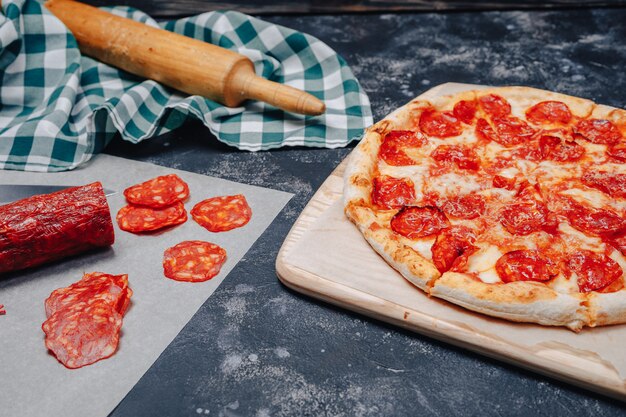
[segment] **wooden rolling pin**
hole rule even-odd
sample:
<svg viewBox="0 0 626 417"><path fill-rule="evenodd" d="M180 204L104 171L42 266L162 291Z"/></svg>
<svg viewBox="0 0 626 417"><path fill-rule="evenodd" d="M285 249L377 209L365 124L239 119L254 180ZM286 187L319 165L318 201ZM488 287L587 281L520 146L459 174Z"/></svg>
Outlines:
<svg viewBox="0 0 626 417"><path fill-rule="evenodd" d="M231 107L237 106L247 99L259 100L273 105L286 111L308 115L319 115L325 111L325 104L315 97L303 91L259 77L255 73L253 63L245 56L211 44L161 29L154 28L133 20L116 16L91 6L69 0L49 0L44 5L68 27L77 40L82 53L139 76L152 79L189 94L203 96Z"/></svg>

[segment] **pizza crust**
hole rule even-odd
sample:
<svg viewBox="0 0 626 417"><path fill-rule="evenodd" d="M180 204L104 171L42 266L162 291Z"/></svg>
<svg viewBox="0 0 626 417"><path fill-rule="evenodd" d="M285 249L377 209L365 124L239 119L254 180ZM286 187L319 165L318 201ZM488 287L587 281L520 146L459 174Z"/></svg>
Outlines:
<svg viewBox="0 0 626 417"><path fill-rule="evenodd" d="M587 297L587 306L591 320L588 324L590 327L626 323L626 307L624 290L612 293L590 293Z"/></svg>
<svg viewBox="0 0 626 417"><path fill-rule="evenodd" d="M384 226L393 214L391 210L385 224L383 210L376 211L372 209L371 196L374 176L378 168L378 152L385 134L392 130L415 130L415 122L423 109L433 106L441 111L451 110L458 100L472 100L485 94L497 94L508 100L511 105L513 116L524 118L526 109L541 101L554 100L564 102L575 116L582 117L604 118L626 124L626 111L596 104L589 100L527 87L499 87L467 91L452 95L440 97L427 93L411 101L368 129L363 138L351 154L344 176L344 202L345 214L359 229L372 248L407 280L425 292L477 312L517 322L529 322L552 326L564 326L574 331L580 331L583 326L596 326L626 322L626 290L610 293L561 293L539 282L521 282L488 284L469 274L447 272L441 275L431 260L423 256L407 244L407 240Z"/></svg>
<svg viewBox="0 0 626 417"><path fill-rule="evenodd" d="M447 272L441 276L430 290L430 294L477 312L517 322L532 322L552 326L565 326L572 330L577 332L581 330L583 325L589 325L589 320L584 303L584 295L571 295L559 293L540 283L532 282L516 282L505 284L487 284L464 274Z"/></svg>

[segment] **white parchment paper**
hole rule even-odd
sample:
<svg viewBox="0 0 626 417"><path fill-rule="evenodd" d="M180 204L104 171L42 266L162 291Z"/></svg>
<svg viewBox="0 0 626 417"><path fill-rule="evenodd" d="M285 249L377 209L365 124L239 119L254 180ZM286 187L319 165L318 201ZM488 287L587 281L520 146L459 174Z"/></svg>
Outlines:
<svg viewBox="0 0 626 417"><path fill-rule="evenodd" d="M155 235L135 235L120 230L115 223L116 242L112 248L78 256L64 261L0 278L0 303L5 305L8 314L0 317L0 416L7 417L45 416L92 417L108 415L140 378L249 249L289 200L293 194L243 184L101 154L85 168L69 172L55 173L9 172L0 170L0 183L80 185L100 180L106 189L119 191L108 198L113 218L125 202L122 192L126 187L159 175L176 173L190 185L191 197L185 205L188 211L199 201L216 195L244 194L253 212L252 220L244 227L223 233L209 233L190 218L185 224ZM119 350L113 357L76 370L68 370L46 351L41 325L45 319L44 300L54 289L66 286L80 279L84 272L99 271L114 274L127 273L134 293L131 306L124 318ZM226 248L228 258L219 275L205 283L186 283L169 280L162 275L162 256L165 249L184 240L206 240Z"/></svg>

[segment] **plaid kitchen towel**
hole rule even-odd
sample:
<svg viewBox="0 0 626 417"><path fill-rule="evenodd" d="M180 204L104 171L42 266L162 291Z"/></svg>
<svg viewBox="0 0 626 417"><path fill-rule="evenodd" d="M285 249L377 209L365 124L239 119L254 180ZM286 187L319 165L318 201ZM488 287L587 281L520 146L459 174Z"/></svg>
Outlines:
<svg viewBox="0 0 626 417"><path fill-rule="evenodd" d="M220 141L241 149L255 151L297 145L334 148L346 145L372 122L369 101L345 61L324 43L311 36L236 12L212 12L189 18L159 24L142 12L125 7L108 8L114 13L237 51L253 60L258 75L307 91L326 102L327 113L316 117L307 117L285 113L265 103L247 101L243 107L229 108L198 96L187 96L152 81L146 81L79 54L76 41L61 22L35 0L3 0L0 18L0 168L39 171L61 171L75 168L102 150L118 131L125 140L135 143L177 128L189 119L200 119Z"/></svg>

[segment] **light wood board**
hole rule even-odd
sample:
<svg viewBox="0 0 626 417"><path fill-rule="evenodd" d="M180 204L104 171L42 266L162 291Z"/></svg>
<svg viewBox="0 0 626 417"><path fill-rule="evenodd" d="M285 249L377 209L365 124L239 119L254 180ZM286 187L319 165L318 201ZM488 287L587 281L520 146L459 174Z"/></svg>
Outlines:
<svg viewBox="0 0 626 417"><path fill-rule="evenodd" d="M344 161L327 179L306 207L288 235L278 255L276 266L278 276L285 285L299 292L398 326L520 366L622 400L626 400L626 357L623 352L626 341L626 325L586 328L578 335L566 329L510 322L478 314L438 299L430 298L409 283L393 269L369 246L355 226L344 216L342 201ZM457 84L443 84L422 95L429 97L477 87Z"/></svg>

